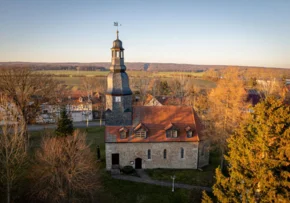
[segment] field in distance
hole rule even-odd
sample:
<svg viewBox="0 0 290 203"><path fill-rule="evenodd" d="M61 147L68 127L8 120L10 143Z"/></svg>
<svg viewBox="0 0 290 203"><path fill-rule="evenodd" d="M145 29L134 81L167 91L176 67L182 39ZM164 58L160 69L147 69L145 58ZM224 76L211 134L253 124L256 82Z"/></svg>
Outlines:
<svg viewBox="0 0 290 203"><path fill-rule="evenodd" d="M177 72L179 71L173 72L159 72L139 71L125 71L127 72L129 76L134 77L146 76L149 77L172 77L181 76L202 77L204 73L205 72ZM37 71L45 74L49 74L57 76L70 77L84 76L88 77L99 76L103 77L108 75L109 71L86 71L68 70L40 70L42 71Z"/></svg>
<svg viewBox="0 0 290 203"><path fill-rule="evenodd" d="M178 77L185 78L190 78L194 84L198 87L203 88L212 88L216 86L215 82L210 81L202 79L204 72L160 72L140 71L127 71L128 74L130 78L131 82L133 82L133 78L146 78L144 77L155 79L166 80L170 81L174 78L180 78ZM96 77L96 80L106 80L106 77L109 73L109 71L83 71L63 70L47 70L43 71L38 71L45 74L49 74L53 75L54 78L61 81L64 81L65 84L69 86L69 89L76 90L80 89L82 84L81 83L81 79L84 77Z"/></svg>

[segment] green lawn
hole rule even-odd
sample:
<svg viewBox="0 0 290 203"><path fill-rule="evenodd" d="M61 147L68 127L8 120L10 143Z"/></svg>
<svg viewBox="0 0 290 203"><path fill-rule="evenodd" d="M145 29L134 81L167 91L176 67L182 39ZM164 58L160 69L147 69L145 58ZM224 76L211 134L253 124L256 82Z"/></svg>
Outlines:
<svg viewBox="0 0 290 203"><path fill-rule="evenodd" d="M84 132L87 132L87 143L91 145L91 148L95 153L98 145L100 146L101 156L102 162L105 162L105 150L104 137L104 133L105 127L90 127L86 130L87 129L83 128L78 129ZM45 133L53 133L54 130L50 129L43 131L35 131L29 132L30 136L30 148L32 152L36 149L40 147L42 138Z"/></svg>
<svg viewBox="0 0 290 203"><path fill-rule="evenodd" d="M170 187L164 187L140 183L131 182L122 180L112 179L108 173L104 172L102 175L102 182L103 186L100 190L96 197L97 201L101 202L110 203L136 203L140 202L145 203L177 203L190 202L191 197L191 193L196 193L197 195L201 191L191 191L183 189L177 189L173 194Z"/></svg>
<svg viewBox="0 0 290 203"><path fill-rule="evenodd" d="M146 171L151 178L154 179L159 180L170 181L171 180L171 176L175 175L176 177L176 182L181 183L192 184L190 185L206 186L210 187L213 185L214 181L214 176L215 170L219 164L219 156L217 153L213 152L210 157L210 165L207 166L202 169L203 171L196 170L192 169L176 169L172 170L170 169L147 169Z"/></svg>

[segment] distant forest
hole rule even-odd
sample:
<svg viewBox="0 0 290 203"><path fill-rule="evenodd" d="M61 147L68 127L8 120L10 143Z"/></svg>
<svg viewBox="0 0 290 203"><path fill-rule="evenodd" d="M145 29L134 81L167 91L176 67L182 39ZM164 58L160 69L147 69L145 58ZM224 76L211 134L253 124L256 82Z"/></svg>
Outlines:
<svg viewBox="0 0 290 203"><path fill-rule="evenodd" d="M266 67L244 66L237 66L215 65L203 65L185 64L163 63L153 63L131 62L126 62L127 70L144 71L157 72L165 71L174 72L203 72L212 69L216 70L223 69L229 67L236 67L242 69L252 69L250 68L258 69L262 69ZM109 62L87 63L41 63L19 62L0 62L0 67L28 67L34 70L59 70L94 71L102 71L109 70L110 64ZM268 69L279 70L288 72L287 69L275 68L266 68Z"/></svg>

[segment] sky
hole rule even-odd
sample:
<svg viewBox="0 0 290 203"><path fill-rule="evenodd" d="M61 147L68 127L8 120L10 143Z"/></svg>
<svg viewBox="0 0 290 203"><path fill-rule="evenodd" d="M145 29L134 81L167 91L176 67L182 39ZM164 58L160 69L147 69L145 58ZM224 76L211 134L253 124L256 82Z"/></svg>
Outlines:
<svg viewBox="0 0 290 203"><path fill-rule="evenodd" d="M116 39L116 28L112 23L118 21L121 25L119 29L119 35L125 49L125 62L205 64L206 65L234 65L290 68L290 0L284 0L90 0L0 0L0 62L12 61L35 62L110 62L112 42Z"/></svg>

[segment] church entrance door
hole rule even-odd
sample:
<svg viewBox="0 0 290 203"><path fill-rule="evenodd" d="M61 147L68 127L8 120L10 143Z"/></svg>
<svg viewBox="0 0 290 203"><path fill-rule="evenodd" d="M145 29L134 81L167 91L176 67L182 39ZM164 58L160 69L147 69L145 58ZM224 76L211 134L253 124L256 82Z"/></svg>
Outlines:
<svg viewBox="0 0 290 203"><path fill-rule="evenodd" d="M112 165L119 165L119 153L115 153L117 154L112 154Z"/></svg>
<svg viewBox="0 0 290 203"><path fill-rule="evenodd" d="M135 161L135 169L142 169L142 159L140 158L136 158Z"/></svg>

